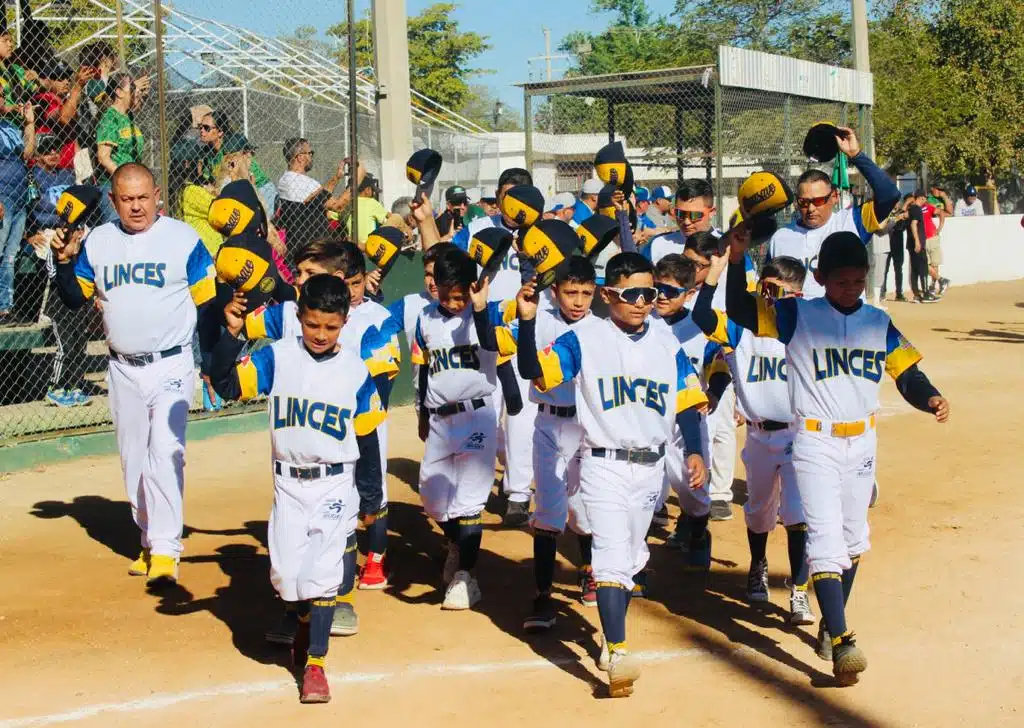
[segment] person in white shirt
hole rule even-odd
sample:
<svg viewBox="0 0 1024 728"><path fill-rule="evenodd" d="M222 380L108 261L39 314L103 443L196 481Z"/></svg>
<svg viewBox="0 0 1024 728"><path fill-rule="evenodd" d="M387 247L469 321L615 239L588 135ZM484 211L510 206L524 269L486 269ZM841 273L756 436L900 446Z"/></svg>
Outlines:
<svg viewBox="0 0 1024 728"><path fill-rule="evenodd" d="M347 185L337 196L333 196L335 187L344 179L346 160L339 162L335 175L323 185L307 174L313 166L315 152L307 138L293 137L286 141L282 150L289 169L281 175L277 185L279 197L284 200L299 203L310 203L323 191L328 192L323 203L325 211L341 212L348 208L351 200L350 191ZM366 173L361 163L357 169L357 183L361 184Z"/></svg>
<svg viewBox="0 0 1024 728"><path fill-rule="evenodd" d="M977 191L974 185L968 185L965 191L965 197L957 201L954 210L954 215L958 217L973 216L984 216L985 212L982 203L977 195Z"/></svg>

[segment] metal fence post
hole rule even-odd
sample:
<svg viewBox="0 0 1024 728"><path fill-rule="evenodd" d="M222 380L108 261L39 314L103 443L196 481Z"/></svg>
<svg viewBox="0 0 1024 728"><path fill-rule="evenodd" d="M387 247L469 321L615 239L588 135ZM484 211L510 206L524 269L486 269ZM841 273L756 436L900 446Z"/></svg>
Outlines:
<svg viewBox="0 0 1024 728"><path fill-rule="evenodd" d="M525 148L524 152L526 168L532 173L533 171L533 139L532 96L527 91L524 95L524 142ZM499 165L499 175L500 173L500 163Z"/></svg>
<svg viewBox="0 0 1024 728"><path fill-rule="evenodd" d="M615 142L615 103L608 99L607 106L607 117L608 139L609 143Z"/></svg>
<svg viewBox="0 0 1024 728"><path fill-rule="evenodd" d="M785 165L783 173L783 178L789 180L792 175L792 166L791 153L792 143L791 139L792 129L792 97L788 94L784 96L783 115L783 137L782 141L783 147L781 156Z"/></svg>
<svg viewBox="0 0 1024 728"><path fill-rule="evenodd" d="M723 161L722 134L723 123L722 114L722 88L716 77L714 84L714 102L716 162L716 225L720 230L723 226L723 196L724 179L723 174Z"/></svg>
<svg viewBox="0 0 1024 728"><path fill-rule="evenodd" d="M243 132L247 139L250 135L249 122L248 84L244 84L242 87L243 115Z"/></svg>
<svg viewBox="0 0 1024 728"><path fill-rule="evenodd" d="M159 126L160 176L163 195L169 194L169 156L166 117L167 119L165 76L163 45L163 24L161 0L153 0L156 73L156 79L158 94L158 110Z"/></svg>

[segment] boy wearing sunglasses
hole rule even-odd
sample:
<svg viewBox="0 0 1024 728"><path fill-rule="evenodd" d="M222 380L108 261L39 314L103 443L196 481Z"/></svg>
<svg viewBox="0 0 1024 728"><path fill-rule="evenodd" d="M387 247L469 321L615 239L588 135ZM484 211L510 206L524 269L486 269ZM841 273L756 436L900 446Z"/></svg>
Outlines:
<svg viewBox="0 0 1024 728"><path fill-rule="evenodd" d="M683 181L676 193L673 207L671 213L679 228L653 238L644 251L645 256L655 264L664 256L673 253L682 253L687 238L699 232L711 233L714 229L713 218L715 210L713 189L708 181L700 179L688 179Z"/></svg>
<svg viewBox="0 0 1024 728"><path fill-rule="evenodd" d="M608 670L611 697L630 696L641 668L626 646L625 618L636 576L649 560L646 537L664 477L666 449L676 424L682 432L691 487L700 487L707 476L701 452L699 408L708 403L696 372L673 336L649 323L657 294L652 263L636 252L619 253L609 261L601 294L609 309L609 319L587 316L538 353L536 334L537 297L527 285L517 297L520 375L533 381L539 391L549 391L565 382L576 380L576 407L583 434L581 469L581 498L593 536L593 565L603 640L599 669Z"/></svg>
<svg viewBox="0 0 1024 728"><path fill-rule="evenodd" d="M792 458L792 445L795 434L788 384L785 346L779 340L754 336L728 319L724 313L713 309L712 301L728 261L725 255L714 258L693 310L693 319L708 336L733 349L733 355L728 359L740 408L746 418L748 430L741 456L745 467L748 497L744 510L751 559L747 580L747 601L764 603L770 600L766 551L768 535L780 517L787 532L788 550L791 575L789 624L794 625L813 624L815 620L807 595L808 571L805 555L807 531L796 487ZM800 297L806 270L801 261L784 256L765 264L760 271L759 295L769 304L782 299Z"/></svg>
<svg viewBox="0 0 1024 728"><path fill-rule="evenodd" d="M818 299L788 298L773 301L747 292L737 280L728 279L727 304L729 318L760 337L776 338L785 345L787 377L795 431L792 459L796 485L808 529L806 557L822 617L817 655L831 661L839 685L853 685L868 663L846 622L845 606L850 595L860 556L870 548L867 515L875 479L877 449L876 422L882 373L889 373L905 400L920 411L932 413L939 423L948 421L950 405L916 366L922 357L893 324L887 313L861 301L869 268L867 251L858 233L840 230L824 239L813 276L826 295ZM731 236L730 267L738 271L750 237L735 235Z"/></svg>

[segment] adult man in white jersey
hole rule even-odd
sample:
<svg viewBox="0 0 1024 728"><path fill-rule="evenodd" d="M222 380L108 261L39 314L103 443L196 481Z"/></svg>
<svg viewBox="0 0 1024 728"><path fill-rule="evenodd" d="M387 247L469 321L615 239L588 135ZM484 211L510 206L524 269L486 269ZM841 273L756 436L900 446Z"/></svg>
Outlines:
<svg viewBox="0 0 1024 728"><path fill-rule="evenodd" d="M102 303L103 322L110 355L108 373L110 407L128 495L135 521L142 532L142 555L128 568L131 575L147 575L149 586L176 582L178 573L178 559L182 549L184 464L186 419L197 379L191 346L198 319L196 308L215 298L214 263L198 235L188 224L156 214L160 191L149 168L133 162L120 166L113 176L110 196L120 220L98 226L83 241L59 235L54 244L57 263L56 280L61 301L73 309L81 306L95 294Z"/></svg>
<svg viewBox="0 0 1024 728"><path fill-rule="evenodd" d="M828 175L816 169L808 170L798 178L796 197L799 219L778 230L769 241L766 259L781 256L790 256L802 261L808 270L803 289L804 297L810 299L824 295L824 289L813 276L822 242L831 233L841 231L854 232L866 244L892 211L900 198L899 189L886 173L862 152L858 139L852 129L838 126L836 137L838 146L865 179L873 192L873 200L853 207L835 211L834 207L838 202L838 191L834 188Z"/></svg>

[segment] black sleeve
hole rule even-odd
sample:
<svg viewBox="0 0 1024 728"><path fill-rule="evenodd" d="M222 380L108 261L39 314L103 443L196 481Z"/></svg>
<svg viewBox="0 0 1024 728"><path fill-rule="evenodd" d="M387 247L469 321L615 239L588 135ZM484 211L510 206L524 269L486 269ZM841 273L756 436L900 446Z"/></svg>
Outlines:
<svg viewBox="0 0 1024 728"><path fill-rule="evenodd" d="M418 398L420 411L423 412L424 404L428 386L429 372L429 364L423 364L418 366Z"/></svg>
<svg viewBox="0 0 1024 728"><path fill-rule="evenodd" d="M636 252L637 248L630 225L629 216L628 211L617 211L617 220L620 229L619 242L620 247L623 252Z"/></svg>
<svg viewBox="0 0 1024 728"><path fill-rule="evenodd" d="M355 464L355 471L354 475L358 492L361 494L366 493L382 493L383 484L381 466L381 457L376 429L366 435L356 437L359 453L359 457Z"/></svg>
<svg viewBox="0 0 1024 728"><path fill-rule="evenodd" d="M511 361L507 361L497 366L497 376L501 384L503 396L507 413L514 416L522 410L523 403L516 372L512 365Z"/></svg>
<svg viewBox="0 0 1024 728"><path fill-rule="evenodd" d="M676 423L683 437L685 455L691 455L695 454L702 455L701 420L701 413L694 407L690 407L676 415Z"/></svg>
<svg viewBox="0 0 1024 728"><path fill-rule="evenodd" d="M865 154L861 152L855 157L851 159L852 163L867 181L872 190L875 216L877 220L882 221L892 212L900 198L899 189L887 173Z"/></svg>
<svg viewBox="0 0 1024 728"><path fill-rule="evenodd" d="M941 396L939 392L931 383L923 372L915 364L903 372L896 380L897 389L906 401L915 408L924 412L933 412L928 405L928 400L935 396Z"/></svg>
<svg viewBox="0 0 1024 728"><path fill-rule="evenodd" d="M372 378L375 384L380 398L383 409L387 410L389 405L389 400L392 387L392 381L386 372Z"/></svg>
<svg viewBox="0 0 1024 728"><path fill-rule="evenodd" d="M483 311L473 310L473 320L476 330L479 342L482 349L493 352L498 350L497 339L494 327L490 322L487 309Z"/></svg>
<svg viewBox="0 0 1024 728"><path fill-rule="evenodd" d="M531 381L542 376L542 372L539 363L536 344L536 318L524 320L520 318L517 340L517 364L520 377Z"/></svg>
<svg viewBox="0 0 1024 728"><path fill-rule="evenodd" d="M718 321L717 317L712 309L712 301L717 289L717 285L712 285L705 283L700 287L698 295L691 314L694 322L701 330L706 335L710 335L716 330Z"/></svg>
<svg viewBox="0 0 1024 728"><path fill-rule="evenodd" d="M746 290L746 274L743 260L737 263L730 262L726 285L726 307L728 317L738 325L757 334L758 322L756 296Z"/></svg>
<svg viewBox="0 0 1024 728"><path fill-rule="evenodd" d="M64 263L56 263L55 281L59 297L65 306L71 309L81 308L88 300L83 293L74 272L75 264L72 260Z"/></svg>
<svg viewBox="0 0 1024 728"><path fill-rule="evenodd" d="M217 305L216 298L197 307L197 330L199 343L202 374L209 375L210 371L212 352L218 342L221 335L223 312Z"/></svg>
<svg viewBox="0 0 1024 728"><path fill-rule="evenodd" d="M708 384L708 393L712 395L720 401L726 389L731 381L731 376L724 372L716 372L711 377Z"/></svg>
<svg viewBox="0 0 1024 728"><path fill-rule="evenodd" d="M245 346L245 340L233 336L225 331L213 348L209 366L208 374L216 392L226 400L237 400L241 395L241 388L235 367L238 356Z"/></svg>

